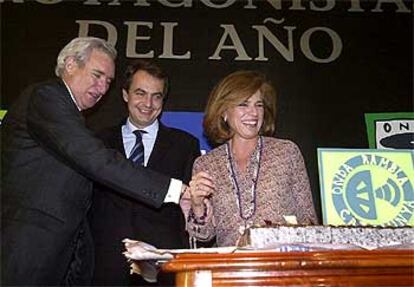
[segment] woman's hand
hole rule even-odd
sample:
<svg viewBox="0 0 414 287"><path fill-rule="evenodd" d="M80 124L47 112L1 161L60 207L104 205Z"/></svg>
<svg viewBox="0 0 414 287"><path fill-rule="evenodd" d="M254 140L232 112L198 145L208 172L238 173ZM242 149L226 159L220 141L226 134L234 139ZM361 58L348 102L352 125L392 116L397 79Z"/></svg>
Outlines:
<svg viewBox="0 0 414 287"><path fill-rule="evenodd" d="M200 215L204 213L204 205L203 203L205 199L211 197L215 190L215 186L212 177L208 173L204 172L199 172L193 176L190 182L188 187L190 195L192 208L195 215Z"/></svg>

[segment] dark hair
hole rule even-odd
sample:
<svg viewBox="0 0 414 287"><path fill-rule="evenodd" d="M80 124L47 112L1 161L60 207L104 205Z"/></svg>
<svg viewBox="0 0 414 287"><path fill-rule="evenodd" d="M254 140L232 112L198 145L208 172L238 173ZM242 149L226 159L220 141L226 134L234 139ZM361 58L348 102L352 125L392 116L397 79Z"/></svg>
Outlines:
<svg viewBox="0 0 414 287"><path fill-rule="evenodd" d="M152 61L139 59L141 60L135 60L130 62L127 67L125 71L122 86L124 90L128 91L132 81L132 79L135 73L141 70L146 72L152 76L156 78L164 81L164 88L163 92L164 98L168 91L168 76L160 66L156 63Z"/></svg>

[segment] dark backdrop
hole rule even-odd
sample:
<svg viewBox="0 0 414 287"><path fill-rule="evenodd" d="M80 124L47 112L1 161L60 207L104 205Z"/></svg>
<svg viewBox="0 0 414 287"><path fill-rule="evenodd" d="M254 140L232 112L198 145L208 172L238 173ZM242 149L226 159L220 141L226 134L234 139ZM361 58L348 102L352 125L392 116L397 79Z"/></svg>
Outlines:
<svg viewBox="0 0 414 287"><path fill-rule="evenodd" d="M367 148L368 144L364 119L364 112L409 112L413 110L413 1L396 1L389 3L379 1L271 1L239 0L170 1L164 0L107 1L91 0L83 1L41 0L16 3L12 1L0 1L1 25L1 95L1 108L8 109L25 85L52 77L57 53L71 39L81 34L79 21L102 21L111 25L116 29L117 38L116 47L119 53L117 69L120 73L128 59L147 57L156 59L170 73L171 87L165 111L203 111L209 91L225 75L238 69L255 69L266 73L278 90L277 137L292 139L299 145L305 157L318 212L320 208L316 148L320 147ZM119 80L116 80L109 93L93 113L88 116L88 122L93 129L99 129L119 121L126 113L120 97ZM100 25L89 25L88 35L108 38L107 30ZM172 52L167 58L165 45L172 36ZM138 25L138 33L131 33L132 25ZM184 60L172 55L187 55L192 54ZM133 48L134 53L128 55L126 47ZM134 41L137 35L148 39Z"/></svg>

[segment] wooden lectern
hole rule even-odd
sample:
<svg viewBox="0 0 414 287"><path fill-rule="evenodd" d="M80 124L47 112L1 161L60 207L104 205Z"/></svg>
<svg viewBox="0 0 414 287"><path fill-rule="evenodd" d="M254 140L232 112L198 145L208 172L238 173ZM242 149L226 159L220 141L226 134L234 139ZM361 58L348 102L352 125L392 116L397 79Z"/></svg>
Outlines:
<svg viewBox="0 0 414 287"><path fill-rule="evenodd" d="M308 252L247 252L224 254L211 254L189 253L176 255L173 259L162 266L163 272L176 272L176 286L182 287L195 286L199 287L218 286L349 286L414 286L414 250L388 250L343 250Z"/></svg>

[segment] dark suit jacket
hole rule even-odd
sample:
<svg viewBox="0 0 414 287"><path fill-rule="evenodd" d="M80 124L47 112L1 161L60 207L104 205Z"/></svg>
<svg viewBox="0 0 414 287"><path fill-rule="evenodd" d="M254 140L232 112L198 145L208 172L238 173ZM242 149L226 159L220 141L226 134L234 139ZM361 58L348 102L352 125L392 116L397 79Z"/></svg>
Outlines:
<svg viewBox="0 0 414 287"><path fill-rule="evenodd" d="M114 191L154 207L160 207L168 190L170 180L167 176L142 168L136 168L120 153L113 149L109 149L86 128L83 116L74 103L62 80L49 81L26 90L15 104L9 110L1 126L2 138L1 152L2 164L2 224L1 228L2 242L2 277L4 285L56 285L63 284L63 280L72 284L86 284L93 267L88 261L82 266L82 257L86 259L92 245L88 245L88 241L83 240L83 244L79 244L81 239L87 238L88 232L85 222L87 211L90 206L94 181L110 186ZM83 253L74 253L81 248ZM82 277L85 281L76 281Z"/></svg>
<svg viewBox="0 0 414 287"><path fill-rule="evenodd" d="M93 284L100 285L122 286L143 283L129 275L129 267L123 254L124 248L121 239L128 238L147 242L159 248L188 248L188 238L185 231L185 222L184 217L179 206L172 204L163 204L161 208L154 208L147 205L138 203L98 185L97 190L94 194L93 204L90 213L91 228L95 244L96 263ZM159 129L153 150L148 161L147 168L155 170L188 183L191 177L193 161L200 155L199 143L196 138L183 131L165 126L160 123ZM108 147L116 149L125 154L122 137L121 124L103 131L99 135Z"/></svg>

